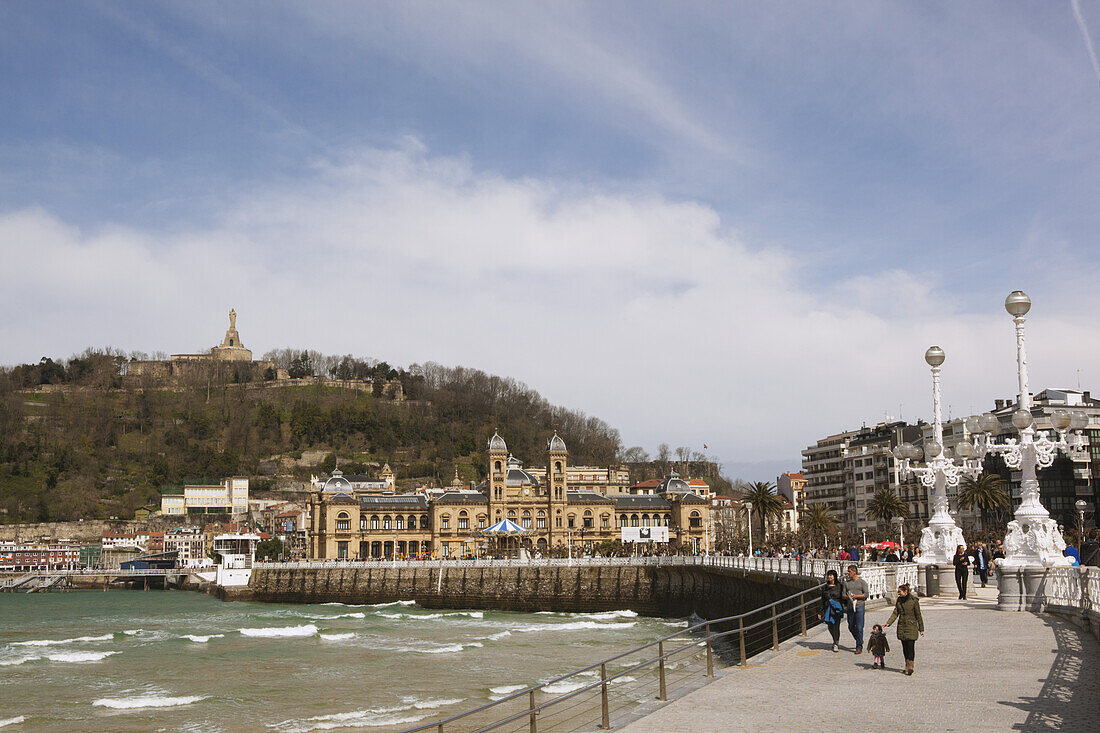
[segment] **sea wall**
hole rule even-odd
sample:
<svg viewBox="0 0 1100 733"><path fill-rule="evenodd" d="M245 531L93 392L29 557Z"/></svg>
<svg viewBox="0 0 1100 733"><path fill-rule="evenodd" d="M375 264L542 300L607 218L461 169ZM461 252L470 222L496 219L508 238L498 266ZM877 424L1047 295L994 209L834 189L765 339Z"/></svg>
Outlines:
<svg viewBox="0 0 1100 733"><path fill-rule="evenodd" d="M314 603L331 602L373 604L413 599L426 608L575 612L628 609L644 615L681 617L696 614L706 619L727 616L764 606L818 583L809 579L728 568L692 566L613 566L447 567L390 567L262 568L254 570L247 588L225 590L226 599L290 603Z"/></svg>

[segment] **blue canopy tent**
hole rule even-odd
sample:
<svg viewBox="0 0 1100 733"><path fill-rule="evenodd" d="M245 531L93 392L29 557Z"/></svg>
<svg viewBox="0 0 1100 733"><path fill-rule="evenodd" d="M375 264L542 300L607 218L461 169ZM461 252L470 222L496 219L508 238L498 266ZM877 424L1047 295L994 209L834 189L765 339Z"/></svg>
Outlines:
<svg viewBox="0 0 1100 733"><path fill-rule="evenodd" d="M486 529L482 530L482 534L492 536L504 536L525 535L529 532L508 519L505 519Z"/></svg>
<svg viewBox="0 0 1100 733"><path fill-rule="evenodd" d="M505 519L481 531L482 535L497 539L497 550L505 552L515 552L522 558L527 554L516 540L509 539L528 535L529 531L509 520Z"/></svg>

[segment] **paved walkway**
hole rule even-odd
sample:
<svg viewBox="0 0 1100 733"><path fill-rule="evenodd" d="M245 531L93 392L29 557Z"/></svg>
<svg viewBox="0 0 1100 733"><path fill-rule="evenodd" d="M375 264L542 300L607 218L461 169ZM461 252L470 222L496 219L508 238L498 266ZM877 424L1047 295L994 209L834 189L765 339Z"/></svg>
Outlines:
<svg viewBox="0 0 1100 733"><path fill-rule="evenodd" d="M771 658L743 669L727 669L712 683L622 728L623 733L698 733L740 731L948 731L1100 731L1100 642L1074 625L1055 616L995 611L996 589L992 586L970 592L971 600L920 599L927 632L916 646L916 673L910 678L901 673L904 663L894 627L886 630L892 644L885 671L871 669L871 656L852 654L853 640L842 623L841 653L833 653L828 632L823 626L812 629L808 638L789 641ZM875 622L885 624L891 609L884 606L867 612L867 633Z"/></svg>

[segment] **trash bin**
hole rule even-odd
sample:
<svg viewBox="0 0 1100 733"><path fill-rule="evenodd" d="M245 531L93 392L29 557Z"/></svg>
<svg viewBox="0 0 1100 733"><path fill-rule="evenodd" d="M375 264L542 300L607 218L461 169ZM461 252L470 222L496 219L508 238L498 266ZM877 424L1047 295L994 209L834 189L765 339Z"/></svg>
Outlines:
<svg viewBox="0 0 1100 733"><path fill-rule="evenodd" d="M934 564L926 567L925 596L936 596L940 595L940 570L939 566Z"/></svg>

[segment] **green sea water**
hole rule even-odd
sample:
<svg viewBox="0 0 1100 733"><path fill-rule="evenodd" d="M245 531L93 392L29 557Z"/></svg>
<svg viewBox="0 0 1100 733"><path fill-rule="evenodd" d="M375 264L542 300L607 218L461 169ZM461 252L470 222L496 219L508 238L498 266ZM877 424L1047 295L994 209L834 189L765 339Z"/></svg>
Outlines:
<svg viewBox="0 0 1100 733"><path fill-rule="evenodd" d="M593 662L687 625L682 620L640 618L628 611L575 614L427 610L408 602L371 606L226 603L206 595L180 591L81 591L43 594L0 594L0 731L261 731L292 733L319 730L395 730L479 705L506 693Z"/></svg>

